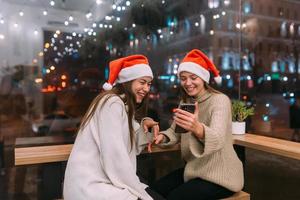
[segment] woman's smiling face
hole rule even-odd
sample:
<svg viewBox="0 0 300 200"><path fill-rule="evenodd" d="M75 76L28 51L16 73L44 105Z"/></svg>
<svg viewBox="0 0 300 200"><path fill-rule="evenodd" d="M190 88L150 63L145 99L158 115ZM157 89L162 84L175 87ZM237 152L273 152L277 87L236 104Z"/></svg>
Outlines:
<svg viewBox="0 0 300 200"><path fill-rule="evenodd" d="M150 90L152 79L151 77L145 76L134 80L133 80L131 88L136 100L136 103L141 103L146 95L147 95Z"/></svg>
<svg viewBox="0 0 300 200"><path fill-rule="evenodd" d="M196 97L200 95L205 92L204 82L200 77L194 74L189 72L183 71L182 73L181 71L179 78L180 76L180 81L181 85L185 91L189 96Z"/></svg>

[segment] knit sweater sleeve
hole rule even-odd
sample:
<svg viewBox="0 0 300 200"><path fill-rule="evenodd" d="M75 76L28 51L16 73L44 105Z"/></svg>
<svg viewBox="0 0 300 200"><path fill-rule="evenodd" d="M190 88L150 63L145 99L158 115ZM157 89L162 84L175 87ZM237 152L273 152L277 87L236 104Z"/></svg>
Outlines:
<svg viewBox="0 0 300 200"><path fill-rule="evenodd" d="M206 113L211 115L210 116L210 122L207 124L201 123L204 127L204 131L205 135L204 139L199 141L200 142L204 144L204 149L200 148L198 149L196 148L192 150L193 154L197 157L202 157L213 153L223 148L225 144L226 136L226 132L231 124L231 104L230 99L226 96L222 94L219 94L214 96L210 105L211 109L210 108L211 113Z"/></svg>
<svg viewBox="0 0 300 200"><path fill-rule="evenodd" d="M171 127L166 130L161 132L162 135L163 133L166 137L164 141L160 144L157 146L163 147L161 148L168 147L174 145L180 141L180 134L176 133L175 132L175 127L176 125L174 121L171 126Z"/></svg>
<svg viewBox="0 0 300 200"><path fill-rule="evenodd" d="M145 185L141 183L137 175L129 154L130 149L124 141L125 134L129 134L124 128L124 123L127 123L126 113L125 110L125 106L121 100L116 97L111 97L105 104L97 114L99 118L100 122L96 124L97 131L99 139L99 145L100 157L101 163L107 176L111 180L112 184L118 187L127 189L133 194L137 197L144 200L148 200L152 199L146 192L144 189Z"/></svg>

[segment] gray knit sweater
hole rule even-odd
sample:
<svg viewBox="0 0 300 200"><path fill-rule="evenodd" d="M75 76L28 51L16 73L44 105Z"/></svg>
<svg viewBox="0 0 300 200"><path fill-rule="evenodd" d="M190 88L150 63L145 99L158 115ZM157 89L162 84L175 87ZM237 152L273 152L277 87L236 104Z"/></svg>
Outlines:
<svg viewBox="0 0 300 200"><path fill-rule="evenodd" d="M243 173L243 169L241 161L238 158L233 148L232 139L231 122L231 102L227 95L207 92L205 94L197 99L199 107L199 114L198 119L204 126L205 138L202 140L197 139L192 133L178 134L174 132L175 128L175 123L172 124L171 127L162 133L168 137L169 141L161 145L166 146L176 144L181 139L181 153L183 158L186 162L184 173L184 180L186 181L198 177L211 182L215 183L235 192L240 191L243 187L244 182Z"/></svg>

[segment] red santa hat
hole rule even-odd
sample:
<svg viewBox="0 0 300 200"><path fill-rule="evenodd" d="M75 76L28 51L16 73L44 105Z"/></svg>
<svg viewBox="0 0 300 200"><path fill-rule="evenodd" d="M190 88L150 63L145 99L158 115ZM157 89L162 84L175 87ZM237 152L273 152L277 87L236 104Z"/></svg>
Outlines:
<svg viewBox="0 0 300 200"><path fill-rule="evenodd" d="M212 72L214 76L214 80L215 80L217 84L220 84L222 80L222 77L220 77L219 72L213 63L204 53L197 49L194 49L188 53L187 54L184 58L179 66L178 71L178 77L180 73L184 71L192 73L198 76L204 80L205 82L209 83L210 77L210 71Z"/></svg>
<svg viewBox="0 0 300 200"><path fill-rule="evenodd" d="M146 76L153 78L153 74L148 62L148 60L145 56L141 55L132 55L130 56L111 61L109 64L109 77L107 81L103 86L104 91L105 90L111 90L114 84L117 83L122 83Z"/></svg>

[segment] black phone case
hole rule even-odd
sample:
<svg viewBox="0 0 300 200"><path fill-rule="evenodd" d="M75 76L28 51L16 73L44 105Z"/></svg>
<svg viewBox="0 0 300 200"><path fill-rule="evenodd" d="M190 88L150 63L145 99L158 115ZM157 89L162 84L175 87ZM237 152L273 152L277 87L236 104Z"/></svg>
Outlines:
<svg viewBox="0 0 300 200"><path fill-rule="evenodd" d="M183 110L187 111L191 113L194 113L195 109L195 104L181 104L179 108ZM176 125L175 129L175 133L185 133L188 131L183 128L177 125Z"/></svg>

